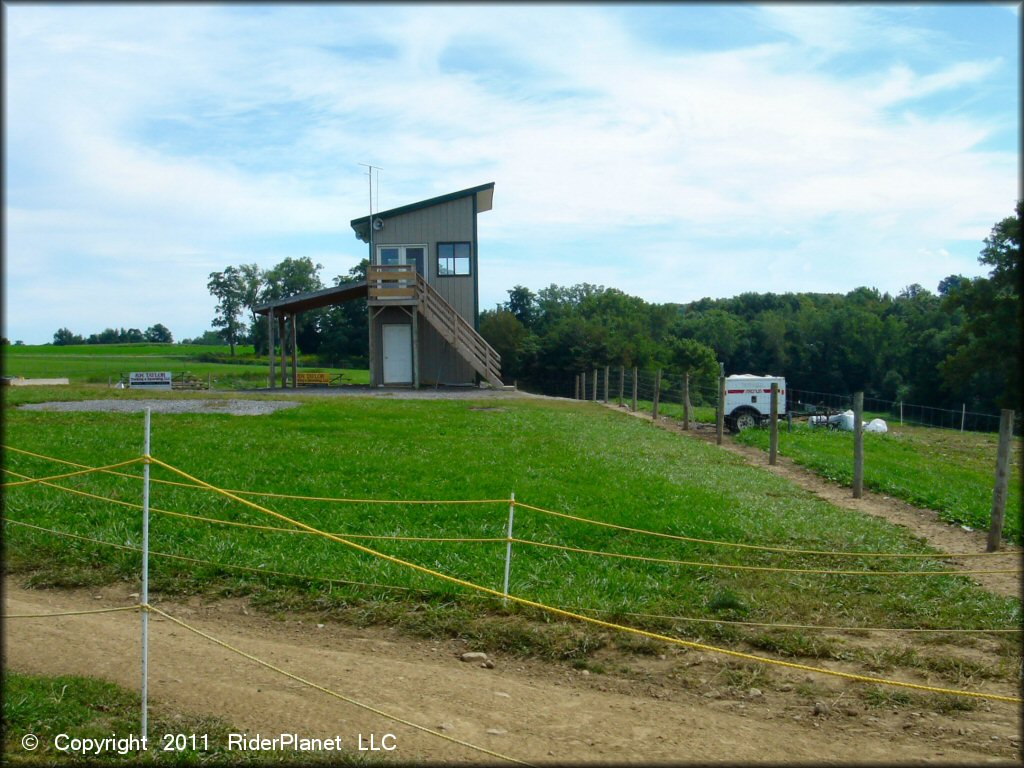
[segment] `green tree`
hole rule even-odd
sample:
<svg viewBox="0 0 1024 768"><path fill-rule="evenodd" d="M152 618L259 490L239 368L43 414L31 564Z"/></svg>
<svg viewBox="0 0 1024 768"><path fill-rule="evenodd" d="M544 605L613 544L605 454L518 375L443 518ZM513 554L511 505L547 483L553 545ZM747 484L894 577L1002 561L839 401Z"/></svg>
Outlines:
<svg viewBox="0 0 1024 768"><path fill-rule="evenodd" d="M216 314L211 324L220 330L223 337L230 347L231 355L235 357L235 351L239 338L245 331L244 323L239 319L244 306L245 290L242 273L237 267L229 266L222 271L210 273L207 287L211 294L217 299Z"/></svg>
<svg viewBox="0 0 1024 768"><path fill-rule="evenodd" d="M531 328L535 322L538 310L537 303L537 296L527 288L517 284L513 289L508 291L509 300L505 306L506 310L512 314L525 328Z"/></svg>
<svg viewBox="0 0 1024 768"><path fill-rule="evenodd" d="M170 330L161 324L157 323L146 330L143 335L146 341L154 343L173 343L173 336Z"/></svg>
<svg viewBox="0 0 1024 768"><path fill-rule="evenodd" d="M83 344L85 340L80 336L71 332L68 328L64 327L55 332L53 336L53 345L61 346L66 345Z"/></svg>
<svg viewBox="0 0 1024 768"><path fill-rule="evenodd" d="M514 312L503 310L481 312L480 321L480 333L501 357L501 368L504 376L515 379L526 378L531 371L537 347L536 338Z"/></svg>
<svg viewBox="0 0 1024 768"><path fill-rule="evenodd" d="M367 303L365 298L359 298L333 305L324 310L320 325L320 344L318 352L321 358L338 364L345 363L352 366L368 366L369 340ZM333 280L335 286L341 286L355 284L365 281L369 262L364 258L359 264L348 271L347 275L336 276Z"/></svg>
<svg viewBox="0 0 1024 768"><path fill-rule="evenodd" d="M260 318L255 309L260 303L260 295L265 283L264 271L255 263L241 265L239 269L241 276L243 288L243 305L249 312L250 321L249 332L249 341L253 344L255 354L259 355L263 354L266 343L265 321Z"/></svg>
<svg viewBox="0 0 1024 768"><path fill-rule="evenodd" d="M320 290L324 288L319 275L322 265L314 262L308 257L296 258L289 257L263 273L263 287L260 293L260 303L266 303ZM318 351L320 340L320 325L323 315L323 310L313 310L297 315L296 336L298 347L305 352L314 353ZM286 347L291 339L285 339Z"/></svg>
<svg viewBox="0 0 1024 768"><path fill-rule="evenodd" d="M991 267L988 278L963 279L946 294L945 305L948 311L963 310L964 319L954 343L954 349L940 365L945 388L971 407L981 409L992 403L999 407L1019 410L1021 405L1020 356L1020 329L1022 317L1020 297L1021 271L1021 218L1024 214L1024 201L1017 201L1015 215L998 222L984 242L979 262Z"/></svg>

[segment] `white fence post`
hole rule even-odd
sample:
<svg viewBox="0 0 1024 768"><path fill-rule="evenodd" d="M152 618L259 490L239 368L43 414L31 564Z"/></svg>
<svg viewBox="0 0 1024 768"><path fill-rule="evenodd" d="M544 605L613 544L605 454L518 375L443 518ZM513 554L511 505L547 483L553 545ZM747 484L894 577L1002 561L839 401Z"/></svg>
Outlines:
<svg viewBox="0 0 1024 768"><path fill-rule="evenodd" d="M140 596L141 618L141 649L142 669L141 692L141 735L144 740L148 734L148 567L149 545L150 454L151 411L148 407L145 412L144 458L143 473L142 563Z"/></svg>
<svg viewBox="0 0 1024 768"><path fill-rule="evenodd" d="M506 553L503 590L504 595L503 602L504 606L508 604L511 559L512 553L512 539L514 519L515 497L513 491L510 498Z"/></svg>

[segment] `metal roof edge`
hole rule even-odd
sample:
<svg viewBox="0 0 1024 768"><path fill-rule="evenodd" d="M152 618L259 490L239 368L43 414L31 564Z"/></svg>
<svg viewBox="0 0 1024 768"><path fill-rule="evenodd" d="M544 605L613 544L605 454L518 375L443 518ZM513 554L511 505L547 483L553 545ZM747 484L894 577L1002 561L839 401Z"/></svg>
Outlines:
<svg viewBox="0 0 1024 768"><path fill-rule="evenodd" d="M450 193L388 210L374 213L373 217L385 219L430 207L466 197L476 195L484 191L493 190L496 182L490 182L485 184ZM354 230L359 226L366 227L369 223L370 215L351 220L350 225Z"/></svg>
<svg viewBox="0 0 1024 768"><path fill-rule="evenodd" d="M253 311L258 314L266 314L269 310L284 306L288 306L344 293L354 293L367 288L369 282L364 280L354 283L348 283L319 290L277 299L261 305L253 307Z"/></svg>

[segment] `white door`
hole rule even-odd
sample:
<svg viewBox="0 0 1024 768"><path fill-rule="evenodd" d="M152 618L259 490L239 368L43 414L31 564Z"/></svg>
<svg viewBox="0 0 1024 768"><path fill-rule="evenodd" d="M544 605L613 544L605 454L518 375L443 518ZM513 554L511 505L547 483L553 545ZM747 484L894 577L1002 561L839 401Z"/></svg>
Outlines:
<svg viewBox="0 0 1024 768"><path fill-rule="evenodd" d="M382 326L383 332L383 384L406 384L413 382L412 367L412 327L408 324L386 324Z"/></svg>

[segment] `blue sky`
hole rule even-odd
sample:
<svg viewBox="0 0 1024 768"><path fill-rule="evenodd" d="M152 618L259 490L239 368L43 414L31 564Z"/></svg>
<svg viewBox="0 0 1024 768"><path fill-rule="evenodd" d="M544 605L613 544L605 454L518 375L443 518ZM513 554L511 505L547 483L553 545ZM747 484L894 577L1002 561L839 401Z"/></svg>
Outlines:
<svg viewBox="0 0 1024 768"><path fill-rule="evenodd" d="M682 302L749 291L846 292L863 284L893 293L914 282L932 290L948 274L984 275L976 257L993 224L1011 214L1019 192L1019 6L1011 4L753 5L730 4L574 5L45 5L5 3L5 183L4 336L44 344L60 326L85 335L110 327L168 326L179 340L208 329L215 304L205 288L209 272L234 264L273 265L290 255L320 262L325 285L366 256L348 223L369 209L365 162L378 166L377 208L386 209L491 181L496 184L493 210L479 215L481 307L495 306L516 283L532 288L588 282L615 287L653 302Z"/></svg>

